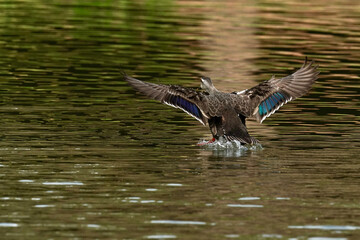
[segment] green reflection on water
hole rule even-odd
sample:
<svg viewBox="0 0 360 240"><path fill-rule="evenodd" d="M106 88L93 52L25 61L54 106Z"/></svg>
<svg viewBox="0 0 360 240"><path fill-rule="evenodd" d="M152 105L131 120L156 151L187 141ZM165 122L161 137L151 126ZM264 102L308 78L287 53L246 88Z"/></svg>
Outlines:
<svg viewBox="0 0 360 240"><path fill-rule="evenodd" d="M102 138L96 132L102 132L103 122L122 127L118 130L126 139L132 132L145 136L138 129L154 129L151 125L156 123L151 121L153 114L139 111L131 89L121 81L120 69L128 70L133 74L137 72L146 77L155 73L159 77L166 75L169 82L180 81L193 73L197 66L197 59L186 53L196 51L196 42L186 37L187 26L191 20L191 26L196 25L196 19L192 19L191 13L185 18L177 13L173 1L148 1L144 2L124 1L92 2L88 4L81 1L69 2L55 1L50 4L39 1L29 3L17 2L7 8L3 17L2 40L6 45L1 50L3 64L0 74L5 77L1 83L4 116L3 122L13 128L36 129L43 132L52 131L61 131L78 133L80 139L88 135L93 139ZM161 116L168 116L168 110L157 113ZM135 130L126 130L138 121L140 125L135 125ZM148 100L139 100L141 104L148 105ZM175 120L183 121L184 116L179 117L175 116ZM24 138L20 130L18 134L20 138ZM66 136L57 140L67 140ZM16 11L23 8L27 11Z"/></svg>

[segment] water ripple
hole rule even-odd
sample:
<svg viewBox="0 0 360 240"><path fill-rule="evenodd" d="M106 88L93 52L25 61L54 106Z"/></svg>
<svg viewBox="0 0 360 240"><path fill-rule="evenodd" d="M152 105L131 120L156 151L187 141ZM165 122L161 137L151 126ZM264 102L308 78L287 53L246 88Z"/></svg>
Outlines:
<svg viewBox="0 0 360 240"><path fill-rule="evenodd" d="M61 186L65 185L64 186L80 185L85 185L81 182L44 182L41 184L46 185Z"/></svg>
<svg viewBox="0 0 360 240"><path fill-rule="evenodd" d="M342 231L351 230L360 230L360 227L358 226L350 226L332 225L307 225L301 226L302 225L298 226L288 226L288 228L295 229L309 229L326 230L340 230L338 231L344 230Z"/></svg>
<svg viewBox="0 0 360 240"><path fill-rule="evenodd" d="M0 227L17 227L20 225L16 223L12 223L2 222L4 223L0 223Z"/></svg>
<svg viewBox="0 0 360 240"><path fill-rule="evenodd" d="M228 207L233 207L248 208L260 208L264 207L263 205L247 204L227 204Z"/></svg>
<svg viewBox="0 0 360 240"><path fill-rule="evenodd" d="M206 222L196 221L188 221L172 220L151 220L150 223L157 224L166 224L183 225L204 225L208 224Z"/></svg>
<svg viewBox="0 0 360 240"><path fill-rule="evenodd" d="M177 238L177 236L175 235L164 235L160 234L158 235L149 235L145 237L148 239L170 239Z"/></svg>

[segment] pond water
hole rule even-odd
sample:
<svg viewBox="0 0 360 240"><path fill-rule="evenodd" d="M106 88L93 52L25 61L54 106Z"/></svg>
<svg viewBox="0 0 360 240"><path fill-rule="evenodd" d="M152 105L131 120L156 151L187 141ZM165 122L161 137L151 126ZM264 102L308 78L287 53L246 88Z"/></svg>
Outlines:
<svg viewBox="0 0 360 240"><path fill-rule="evenodd" d="M59 1L24 0L0 2L0 113L0 173L1 177L0 216L0 231L4 239L284 239L320 239L325 240L360 239L360 127L360 83L360 5L354 1L278 1L274 0L210 1L167 0L161 1ZM157 83L183 85L197 88L201 74L211 77L218 89L226 91L243 90L270 78L274 74L284 77L300 66L306 56L317 61L321 74L309 95L286 105L261 124L248 120L249 133L261 141L262 149L210 149L196 146L200 139L211 139L209 130L183 112L148 99L137 93L121 79L121 69L140 79Z"/></svg>

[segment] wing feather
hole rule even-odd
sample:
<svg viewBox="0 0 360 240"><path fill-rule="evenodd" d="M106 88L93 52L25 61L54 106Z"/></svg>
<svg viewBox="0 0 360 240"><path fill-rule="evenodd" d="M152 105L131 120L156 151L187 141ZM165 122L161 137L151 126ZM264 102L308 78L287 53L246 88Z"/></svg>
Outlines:
<svg viewBox="0 0 360 240"><path fill-rule="evenodd" d="M206 122L207 116L203 109L205 107L204 100L202 93L196 91L192 89L174 85L168 85L156 84L139 80L124 74L124 80L128 82L133 88L150 98L157 100L165 104L182 110L190 115L199 121L204 125L206 125L207 121Z"/></svg>
<svg viewBox="0 0 360 240"><path fill-rule="evenodd" d="M265 81L254 87L247 90L238 96L243 99L247 97L249 105L242 112L248 117L255 117L260 123L276 111L282 106L288 102L304 95L311 89L311 87L318 77L319 71L317 70L318 66L314 66L314 62L312 60L309 64L306 58L302 67L292 74L282 78L277 78L273 77L269 80Z"/></svg>

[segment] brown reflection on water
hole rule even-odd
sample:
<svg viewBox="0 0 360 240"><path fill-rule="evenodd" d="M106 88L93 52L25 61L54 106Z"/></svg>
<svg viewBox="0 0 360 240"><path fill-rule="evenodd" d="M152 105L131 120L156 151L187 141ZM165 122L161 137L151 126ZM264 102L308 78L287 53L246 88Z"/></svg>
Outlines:
<svg viewBox="0 0 360 240"><path fill-rule="evenodd" d="M206 59L201 63L205 70L204 74L210 76L214 81L219 90L232 92L230 91L245 89L257 84L254 81L255 77L252 73L255 67L251 59L256 58L256 50L258 47L258 41L255 37L255 29L252 27L254 23L252 16L256 15L257 9L252 1L243 1L239 2L229 1L212 2L206 6L205 11L207 18L202 23L202 29L206 37L202 42L203 46L207 51L204 57Z"/></svg>
<svg viewBox="0 0 360 240"><path fill-rule="evenodd" d="M350 125L359 124L359 63L359 37L356 30L359 22L359 5L348 1L339 7L339 1L322 1L315 4L309 2L289 1L262 1L257 4L253 4L246 1L237 2L225 1L220 4L216 3L211 3L204 8L208 18L203 21L205 37L202 43L205 48L209 50L204 56L203 64L205 71L204 75L210 75L219 89L229 91L245 89L270 78L273 74L279 77L288 75L301 66L306 55L320 65L320 78L307 96L283 106L277 113L269 118L262 125L249 121L249 129L268 139L274 139L279 132L290 131L289 135L297 135L300 139L307 134L310 138L337 141L332 137L341 138L341 131L348 132L349 138L358 139L360 133ZM280 125L274 133L273 125Z"/></svg>

